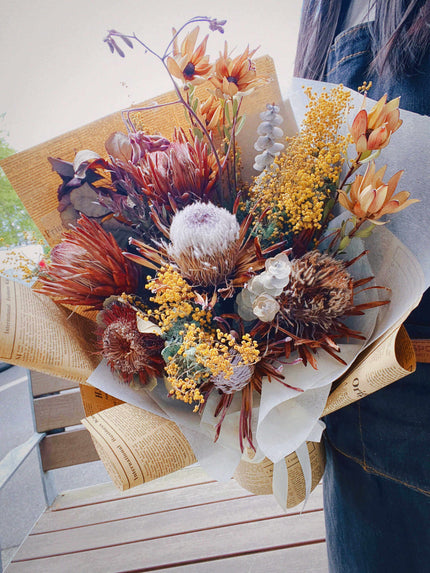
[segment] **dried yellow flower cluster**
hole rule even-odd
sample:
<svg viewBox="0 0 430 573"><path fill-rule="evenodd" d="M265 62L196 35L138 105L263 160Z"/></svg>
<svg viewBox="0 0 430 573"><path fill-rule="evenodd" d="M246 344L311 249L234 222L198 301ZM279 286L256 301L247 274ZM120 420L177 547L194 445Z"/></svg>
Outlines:
<svg viewBox="0 0 430 573"><path fill-rule="evenodd" d="M249 334L245 334L239 343L232 335L213 326L211 312L197 306L194 302L195 294L190 286L172 266L164 266L154 279L148 278L147 288L155 294L150 300L159 306L156 310L146 310L146 318L156 321L166 336L167 346L174 349L173 353L167 358L166 373L171 396L188 403L196 402L200 404L205 401L198 387L213 377L221 374L227 380L234 374L234 368L254 363L259 360L259 351L256 343Z"/></svg>
<svg viewBox="0 0 430 573"><path fill-rule="evenodd" d="M288 145L285 152L276 159L274 168L263 175L260 181L251 189L251 199L255 202L259 201L259 212L267 210L267 220L275 226L275 234L287 227L295 234L304 229L319 228L326 199L334 189L339 177L349 139L337 133L348 111L350 95L342 86L337 86L329 92L323 91L319 97L309 87L305 92L309 99L308 110L304 119L301 133L295 137L288 139Z"/></svg>
<svg viewBox="0 0 430 573"><path fill-rule="evenodd" d="M244 335L239 344L233 336L218 329L206 330L194 323L186 323L183 330L178 333L182 338L182 342L175 356L170 358L166 368L169 384L171 388L170 393L174 397L187 403L198 402L199 404L204 402L204 397L200 394L199 385L211 378L221 374L227 380L233 376L235 367L256 363L259 359L259 351L256 343L248 333ZM239 361L233 365L232 358L240 356Z"/></svg>
<svg viewBox="0 0 430 573"><path fill-rule="evenodd" d="M159 306L155 311L147 310L148 317L155 319L163 332L168 331L177 320L183 318L190 316L197 322L204 323L211 320L212 316L210 312L195 307L191 302L195 299L195 294L190 286L172 266L168 265L160 269L155 279L148 277L149 281L145 287L156 294L150 300Z"/></svg>

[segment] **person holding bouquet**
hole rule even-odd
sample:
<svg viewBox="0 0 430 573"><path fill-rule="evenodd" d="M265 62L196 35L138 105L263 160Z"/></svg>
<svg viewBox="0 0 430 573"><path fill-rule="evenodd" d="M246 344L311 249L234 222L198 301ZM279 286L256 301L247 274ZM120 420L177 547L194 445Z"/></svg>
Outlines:
<svg viewBox="0 0 430 573"><path fill-rule="evenodd" d="M428 536L430 521L430 483L429 479L430 409L430 351L417 366L415 373L327 417L326 443L327 465L324 480L324 499L330 572L344 573L385 572L423 572L430 559ZM429 82L430 70L430 2L426 0L349 0L304 0L295 69L295 76L341 84L356 90L362 85L371 85L368 96L376 100L386 94L389 100L400 96L400 108L430 116ZM427 290L419 306L405 322L411 339L430 339L430 296Z"/></svg>

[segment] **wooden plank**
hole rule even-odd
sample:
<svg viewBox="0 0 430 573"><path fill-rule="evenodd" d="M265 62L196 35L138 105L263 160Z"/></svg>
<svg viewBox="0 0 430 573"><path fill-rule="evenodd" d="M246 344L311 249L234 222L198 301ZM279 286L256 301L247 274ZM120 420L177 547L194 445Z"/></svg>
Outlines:
<svg viewBox="0 0 430 573"><path fill-rule="evenodd" d="M233 481L229 482L216 482L169 490L111 501L82 506L61 511L45 512L35 526L32 533L39 533L92 525L109 521L127 519L141 515L147 515L153 513L170 511L176 509L214 501L219 501L239 497L251 497L252 495Z"/></svg>
<svg viewBox="0 0 430 573"><path fill-rule="evenodd" d="M16 558L21 560L39 558L48 555L61 555L86 550L104 547L108 545L119 545L132 543L145 540L156 539L214 528L266 520L269 527L269 519L283 517L285 513L271 496L258 496L249 498L245 497L236 499L211 503L169 511L87 526L41 534L31 534ZM290 514L292 519L295 514Z"/></svg>
<svg viewBox="0 0 430 573"><path fill-rule="evenodd" d="M31 371L31 380L33 397L35 397L60 391L79 387L79 383L75 381L72 381L42 373L33 371Z"/></svg>
<svg viewBox="0 0 430 573"><path fill-rule="evenodd" d="M249 572L257 573L265 571L269 573L329 573L327 554L325 542L312 544L238 556L234 557L217 559L173 567L157 569L157 573L236 573Z"/></svg>
<svg viewBox="0 0 430 573"><path fill-rule="evenodd" d="M34 402L34 408L36 423L36 428L38 432L43 432L54 429L80 424L80 422L85 416L79 389L72 391L35 399Z"/></svg>
<svg viewBox="0 0 430 573"><path fill-rule="evenodd" d="M89 433L86 429L82 427L69 430L62 433L54 434L46 436L40 444L40 448L43 470L45 471L98 460L99 458Z"/></svg>
<svg viewBox="0 0 430 573"><path fill-rule="evenodd" d="M19 561L19 551L8 569L8 573L46 573L62 571L82 571L89 570L93 573L107 573L111 572L137 570L143 573L158 568L210 560L221 556L230 557L274 549L278 549L324 541L324 525L321 510L293 516L289 515L267 520L228 526L217 527L194 532L100 548L31 560ZM55 552L55 546L48 542L45 547Z"/></svg>
<svg viewBox="0 0 430 573"><path fill-rule="evenodd" d="M49 509L49 511L56 511L98 502L103 502L130 497L166 490L177 489L184 486L188 486L205 483L216 483L201 467L196 464L192 465L167 475L140 485L125 491L120 491L112 482L71 490L59 494Z"/></svg>
<svg viewBox="0 0 430 573"><path fill-rule="evenodd" d="M45 512L33 528L32 534L39 534L59 530L92 525L109 521L121 520L188 507L237 498L245 497L250 500L256 498L232 480L228 482L213 482L147 493L132 497L87 505L83 505L65 510ZM317 487L310 497L306 506L307 510L322 509L322 487ZM301 506L288 510L288 513L296 513L301 510ZM265 496L261 499L269 500L268 503L272 503L272 496Z"/></svg>

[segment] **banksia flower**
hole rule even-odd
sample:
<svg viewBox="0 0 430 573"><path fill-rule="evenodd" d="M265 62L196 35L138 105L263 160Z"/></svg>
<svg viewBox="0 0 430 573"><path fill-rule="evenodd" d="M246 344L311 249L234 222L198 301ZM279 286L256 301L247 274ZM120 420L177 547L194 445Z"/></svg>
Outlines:
<svg viewBox="0 0 430 573"><path fill-rule="evenodd" d="M339 319L350 311L353 307L353 282L342 261L336 260L317 251L310 251L300 258L292 261L290 280L279 299L283 318L297 337L315 340L326 334L330 336L338 333Z"/></svg>
<svg viewBox="0 0 430 573"><path fill-rule="evenodd" d="M164 362L161 353L164 347L164 341L160 335L161 331L156 325L152 325L152 329L147 326L152 324L147 321L138 321L136 311L128 305L115 301L100 312L97 319L99 326L97 332L98 345L102 355L106 360L111 369L119 374L124 382L131 383L135 374L142 385L152 381L157 377L162 377ZM138 328L141 322L146 323L144 328Z"/></svg>
<svg viewBox="0 0 430 573"><path fill-rule="evenodd" d="M101 309L105 299L114 294L133 293L137 292L139 281L139 270L132 262L125 258L120 248L111 234L104 231L98 223L82 216L76 228L66 233L61 243L53 248L51 252L51 261L45 274L40 279L42 285L38 292L48 295L60 302L67 304L88 306L92 309Z"/></svg>
<svg viewBox="0 0 430 573"><path fill-rule="evenodd" d="M205 286L218 285L224 282L230 273L234 270L240 247L240 227L235 216L223 208L218 207L210 203L195 203L186 207L174 216L170 229L170 237L171 243L168 247L168 254L179 268L182 275L196 285Z"/></svg>

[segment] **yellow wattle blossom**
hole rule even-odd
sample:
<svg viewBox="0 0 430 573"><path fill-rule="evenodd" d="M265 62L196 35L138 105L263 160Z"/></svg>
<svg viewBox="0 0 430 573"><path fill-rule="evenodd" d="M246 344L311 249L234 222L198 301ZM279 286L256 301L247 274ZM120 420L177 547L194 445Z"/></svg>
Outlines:
<svg viewBox="0 0 430 573"><path fill-rule="evenodd" d="M348 138L337 133L344 120L349 105L350 95L340 84L329 92L323 91L319 97L308 88L305 92L309 99L308 109L303 122L301 133L295 137L288 139L286 151L274 160L274 169L264 173L262 177L251 189L251 199L255 202L259 201L259 213L267 209L268 223L274 223L278 232L287 225L293 233L298 233L304 229L320 228L320 223L323 213L325 201L335 188L342 166L348 142Z"/></svg>
<svg viewBox="0 0 430 573"><path fill-rule="evenodd" d="M174 324L177 319L187 317L193 312L194 308L191 301L196 297L190 286L172 266L169 265L161 268L154 279L150 279L145 287L156 294L150 300L159 306L153 313L153 317L157 320L159 325L163 332L167 330Z"/></svg>
<svg viewBox="0 0 430 573"><path fill-rule="evenodd" d="M248 334L244 334L239 342L232 335L214 326L211 312L195 304L196 294L191 287L171 265L161 268L154 279L149 278L147 288L155 294L150 300L159 306L154 310L148 310L143 318L149 317L156 322L175 348L174 354L169 356L165 369L167 376L167 385L171 396L187 403L197 402L197 406L205 401L201 393L199 387L213 378L220 375L227 380L232 377L236 368L254 364L260 360L257 342Z"/></svg>
<svg viewBox="0 0 430 573"><path fill-rule="evenodd" d="M200 385L219 375L228 380L233 376L236 368L255 363L259 361L259 352L256 341L252 340L249 334L245 334L240 342L236 341L232 335L218 329L214 331L207 330L193 323L186 323L182 332L182 343L175 356L170 359L165 369L168 376L167 381L170 388L170 395L180 400L191 404L192 402L203 403L204 399L199 389Z"/></svg>

